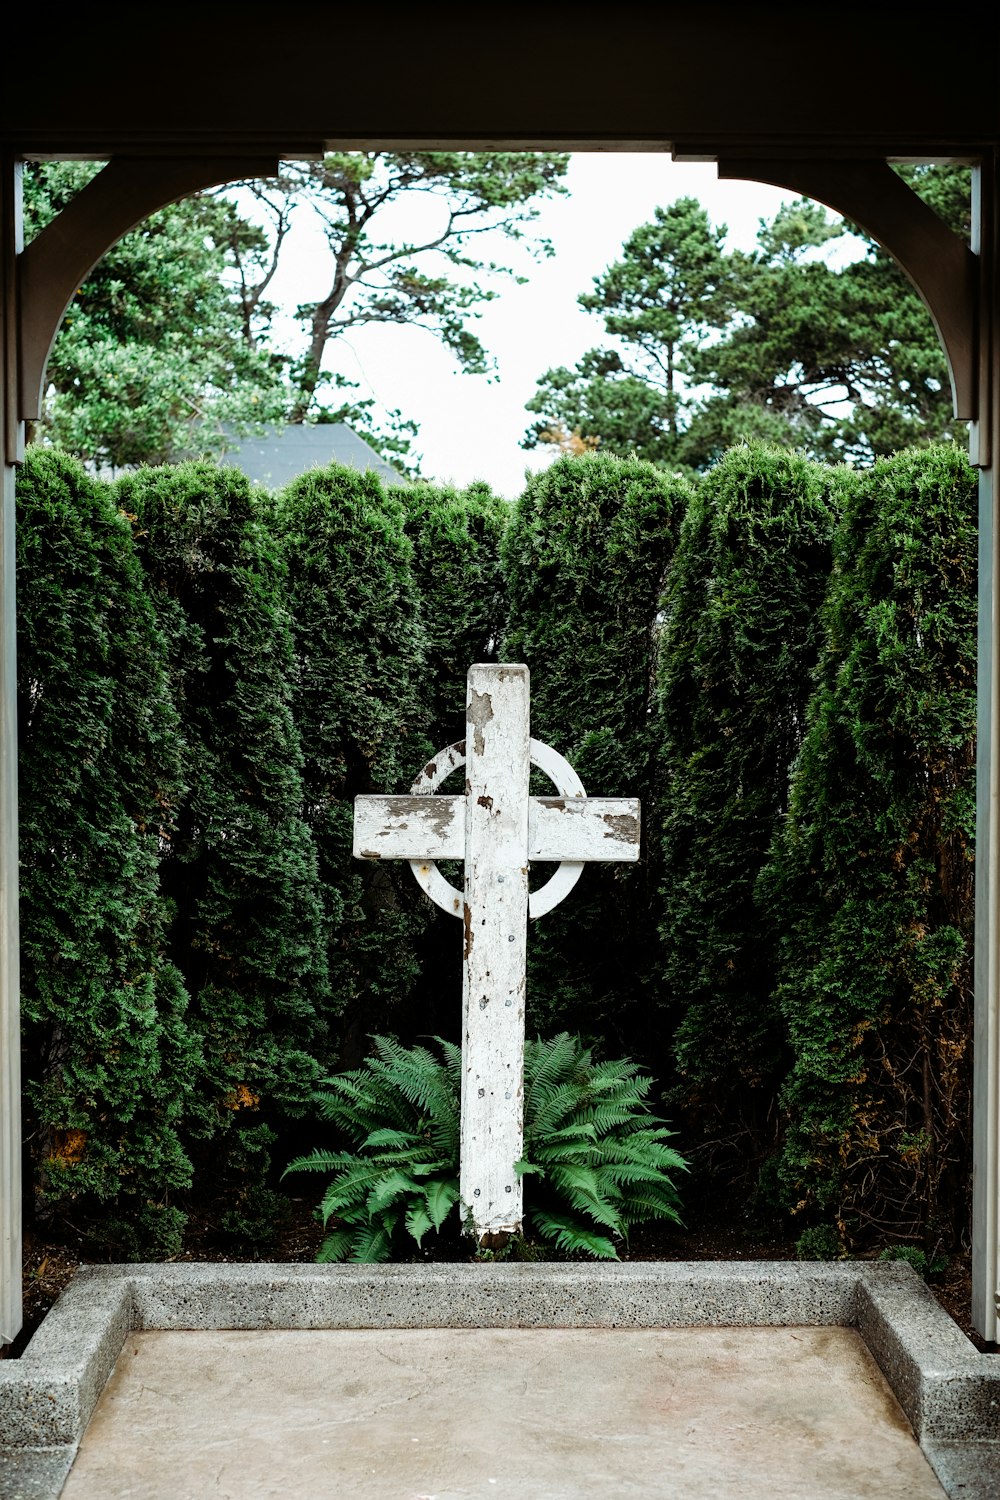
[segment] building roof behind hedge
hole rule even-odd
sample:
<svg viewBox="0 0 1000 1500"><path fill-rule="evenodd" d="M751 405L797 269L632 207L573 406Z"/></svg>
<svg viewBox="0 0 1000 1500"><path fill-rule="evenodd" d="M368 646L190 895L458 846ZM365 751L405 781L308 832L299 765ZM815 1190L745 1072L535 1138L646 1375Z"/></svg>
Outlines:
<svg viewBox="0 0 1000 1500"><path fill-rule="evenodd" d="M239 468L252 481L272 490L280 489L302 473L334 462L363 471L372 469L386 484L399 485L407 482L345 423L317 423L313 424L290 424L269 429L261 436L238 437L234 434L227 437L227 446L221 461Z"/></svg>

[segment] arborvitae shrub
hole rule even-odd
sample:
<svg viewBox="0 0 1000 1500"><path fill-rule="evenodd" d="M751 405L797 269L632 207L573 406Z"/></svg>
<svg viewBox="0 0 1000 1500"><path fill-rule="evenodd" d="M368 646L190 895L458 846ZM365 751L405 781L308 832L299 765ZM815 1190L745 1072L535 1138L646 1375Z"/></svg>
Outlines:
<svg viewBox="0 0 1000 1500"><path fill-rule="evenodd" d="M465 738L466 678L471 663L496 661L507 608L500 558L500 545L511 507L480 482L463 491L422 482L388 491L401 506L406 534L412 544L412 568L426 634L426 662L421 693L430 744L435 752ZM427 924L418 936L415 954L421 975L395 1027L402 1033L422 1036L439 1032L458 1041L461 1025L462 947L460 922L423 899ZM464 882L461 862L446 862L443 871L458 889ZM449 781L446 791L460 791L465 783L460 769ZM413 763L411 781L421 768Z"/></svg>
<svg viewBox="0 0 1000 1500"><path fill-rule="evenodd" d="M835 1227L848 1244L885 1236L923 1241L929 1257L964 1227L970 1164L968 1139L973 891L976 565L975 476L957 447L940 447L899 454L852 478L835 546L836 563L824 612L826 634L820 679L792 788L789 818L759 887L782 930L778 995L795 1058L782 1097L789 1125L779 1173L787 1204Z"/></svg>
<svg viewBox="0 0 1000 1500"><path fill-rule="evenodd" d="M287 562L288 593L296 655L295 712L303 744L306 817L316 842L328 940L329 977L336 1006L342 1016L339 1066L361 1061L369 1033L392 1027L394 1011L416 978L415 942L428 918L427 903L405 864L364 862L353 859L353 798L360 793L407 791L433 748L427 738L424 671L426 644L401 504L385 494L376 475L333 465L301 475L276 498L274 522Z"/></svg>
<svg viewBox="0 0 1000 1500"><path fill-rule="evenodd" d="M405 531L413 546L412 565L426 633L425 695L429 717L428 731L435 750L465 737L466 677L471 663L495 661L507 611L499 548L511 508L484 484L474 484L462 491L421 482L388 492L402 507Z"/></svg>
<svg viewBox="0 0 1000 1500"><path fill-rule="evenodd" d="M185 1218L172 1198L191 1181L191 1167L181 1140L196 1113L201 1064L198 1040L187 1027L187 1000L180 974L164 953L165 906L158 887L159 845L172 837L180 779L176 717L167 682L167 648L135 557L128 520L117 511L109 489L63 455L30 450L17 479L21 914L21 949L26 1135L42 1215L86 1227L121 1257L176 1251Z"/></svg>
<svg viewBox="0 0 1000 1500"><path fill-rule="evenodd" d="M275 1126L300 1111L311 1092L325 1047L329 1004L323 921L314 843L303 817L302 754L291 708L293 655L280 552L268 528L267 497L235 470L194 463L139 471L118 482L119 502L135 519L137 545L170 647L172 680L185 742L183 769L187 790L162 867L163 884L176 907L171 949L187 983L203 1052L203 1074L215 1143L202 1145L203 1188L217 1199L225 1226L244 1233L269 1212L261 1185Z"/></svg>
<svg viewBox="0 0 1000 1500"><path fill-rule="evenodd" d="M681 1080L675 1098L686 1106L687 1127L714 1145L712 1165L743 1172L758 1154L783 1055L780 1020L773 1002L773 938L754 896L754 884L786 806L788 774L799 745L820 635L818 615L830 570L831 472L783 450L751 442L732 448L702 481L684 522L665 589L657 668L657 717L662 860L661 949L658 990L664 1028L674 1028L674 1053Z"/></svg>
<svg viewBox="0 0 1000 1500"><path fill-rule="evenodd" d="M591 795L642 797L647 827L652 786L649 716L652 640L660 591L681 515L692 497L689 484L644 461L595 454L561 459L531 480L515 508L502 546L511 610L502 652L505 660L526 662L531 670L531 733L569 759ZM528 1015L532 1027L545 1033L562 1027L615 1036L614 1046L645 1053L645 1003L640 1001L649 948L650 892L648 864L594 865L585 870L579 885L561 906L532 926L529 943ZM536 790L551 795L550 783L538 776Z"/></svg>

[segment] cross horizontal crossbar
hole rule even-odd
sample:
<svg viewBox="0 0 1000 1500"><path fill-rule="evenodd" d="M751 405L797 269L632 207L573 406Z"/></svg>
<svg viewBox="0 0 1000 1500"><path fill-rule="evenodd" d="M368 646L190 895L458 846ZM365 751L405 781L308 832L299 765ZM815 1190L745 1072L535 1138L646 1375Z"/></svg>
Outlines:
<svg viewBox="0 0 1000 1500"><path fill-rule="evenodd" d="M639 860L640 804L637 798L589 798L531 797L528 806L528 861L618 862ZM367 795L355 799L354 856L364 859L461 860L465 857L465 796Z"/></svg>

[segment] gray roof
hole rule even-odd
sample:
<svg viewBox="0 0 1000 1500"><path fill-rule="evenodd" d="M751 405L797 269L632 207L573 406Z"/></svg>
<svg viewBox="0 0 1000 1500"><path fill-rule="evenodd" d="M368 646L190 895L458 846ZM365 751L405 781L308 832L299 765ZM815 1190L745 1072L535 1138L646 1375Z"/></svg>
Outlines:
<svg viewBox="0 0 1000 1500"><path fill-rule="evenodd" d="M234 434L227 436L222 462L238 468L252 481L272 490L279 489L302 473L334 462L359 470L373 470L385 484L399 485L407 482L345 423L318 424L292 424L269 429L261 436L238 437Z"/></svg>

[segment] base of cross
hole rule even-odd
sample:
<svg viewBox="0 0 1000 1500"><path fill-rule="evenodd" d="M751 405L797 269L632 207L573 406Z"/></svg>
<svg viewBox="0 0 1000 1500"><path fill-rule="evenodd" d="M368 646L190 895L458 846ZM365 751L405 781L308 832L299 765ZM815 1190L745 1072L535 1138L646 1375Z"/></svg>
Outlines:
<svg viewBox="0 0 1000 1500"><path fill-rule="evenodd" d="M510 1231L488 1231L479 1236L477 1241L478 1249L494 1252L503 1250L514 1236Z"/></svg>

